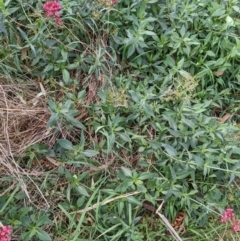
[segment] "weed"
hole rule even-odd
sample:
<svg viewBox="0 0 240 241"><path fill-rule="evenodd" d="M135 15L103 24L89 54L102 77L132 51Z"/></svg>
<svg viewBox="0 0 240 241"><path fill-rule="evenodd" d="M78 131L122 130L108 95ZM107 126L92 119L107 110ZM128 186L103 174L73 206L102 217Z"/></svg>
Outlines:
<svg viewBox="0 0 240 241"><path fill-rule="evenodd" d="M0 79L0 120L0 139L1 185L0 208L1 220L4 226L12 226L12 240L102 240L106 241L129 240L238 240L239 223L232 218L234 229L221 222L221 215L228 206L239 216L239 161L240 149L238 141L239 126L238 122L239 64L239 20L240 8L238 0L223 0L219 1L201 0L143 1L135 0L107 1L79 0L44 2L32 1L10 1L4 2L0 0L0 50L0 72L4 77Z"/></svg>

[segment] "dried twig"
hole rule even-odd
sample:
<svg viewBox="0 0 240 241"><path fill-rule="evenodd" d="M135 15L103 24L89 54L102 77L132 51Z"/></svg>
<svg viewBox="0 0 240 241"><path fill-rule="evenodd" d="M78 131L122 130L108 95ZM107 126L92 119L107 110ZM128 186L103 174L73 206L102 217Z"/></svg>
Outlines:
<svg viewBox="0 0 240 241"><path fill-rule="evenodd" d="M162 201L160 205L156 211L156 213L161 219L163 223L172 235L177 241L182 241L182 240L178 234L174 229L167 219L164 215L160 213L160 209L161 210L164 203L164 200L159 200Z"/></svg>

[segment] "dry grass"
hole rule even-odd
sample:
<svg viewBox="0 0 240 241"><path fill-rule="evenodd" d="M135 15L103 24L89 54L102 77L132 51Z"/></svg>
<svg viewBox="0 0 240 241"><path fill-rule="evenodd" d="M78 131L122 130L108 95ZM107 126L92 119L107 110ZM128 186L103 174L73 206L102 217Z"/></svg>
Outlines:
<svg viewBox="0 0 240 241"><path fill-rule="evenodd" d="M7 84L1 83L5 81L0 78L0 116L1 120L0 125L0 157L12 157L17 156L23 152L27 147L35 143L43 140L52 135L46 128L46 124L50 116L50 113L48 109L45 101L43 97L39 95L39 92L36 87L37 86L31 85Z"/></svg>
<svg viewBox="0 0 240 241"><path fill-rule="evenodd" d="M0 170L5 176L9 176L13 181L16 184L20 182L22 183L21 187L30 199L31 200L27 190L27 186L23 179L31 181L40 193L40 191L27 171L21 168L15 160L15 158L20 156L28 146L41 141L53 135L52 132L46 129L46 124L50 116L50 113L47 107L44 97L39 92L38 88L33 84L27 84L29 85L14 83L13 79L9 84L9 80L1 76L0 79L0 162L1 166Z"/></svg>

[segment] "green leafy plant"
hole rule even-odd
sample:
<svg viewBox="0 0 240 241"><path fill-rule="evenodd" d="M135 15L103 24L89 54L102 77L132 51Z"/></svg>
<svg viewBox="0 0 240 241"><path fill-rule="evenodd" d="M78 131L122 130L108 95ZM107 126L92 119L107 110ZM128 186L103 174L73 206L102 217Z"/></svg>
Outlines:
<svg viewBox="0 0 240 241"><path fill-rule="evenodd" d="M52 115L47 124L47 128L50 127L58 125L58 129L62 129L61 128L65 121L68 129L70 130L74 127L85 129L84 125L81 122L74 118L78 113L79 115L79 111L74 108L74 103L70 100L66 101L63 105L63 103L59 103L57 106L56 103L52 100L50 99L48 102L50 110L52 113Z"/></svg>
<svg viewBox="0 0 240 241"><path fill-rule="evenodd" d="M26 148L26 152L17 157L0 153L0 160L3 173L0 179L1 184L0 210L4 225L11 225L15 236L24 240L102 240L106 241L127 240L173 240L162 219L154 217L160 199L164 201L161 212L185 240L214 240L222 232L222 237L226 237L226 231L218 218L227 206L239 209L239 134L239 46L240 6L237 0L212 1L208 0L170 0L135 0L131 1L81 0L59 1L61 8L61 24L56 25L55 19L46 17L41 2L35 0L27 1L0 1L0 73L17 79L19 84L27 84L29 79L36 82L36 98L42 95L50 113L46 128L54 131L54 135ZM186 213L178 230L174 223L180 212ZM36 186L48 208L47 212L43 212ZM6 126L2 134L7 137L10 126ZM29 133L25 126L18 124L22 132ZM9 93L7 98L14 98L15 93ZM19 191L23 181L26 189ZM7 108L0 108L0 119L1 111L8 112ZM146 208L145 202L149 202L150 208ZM21 115L15 122L20 123ZM12 143L8 143L10 151ZM8 123L7 118L2 121Z"/></svg>

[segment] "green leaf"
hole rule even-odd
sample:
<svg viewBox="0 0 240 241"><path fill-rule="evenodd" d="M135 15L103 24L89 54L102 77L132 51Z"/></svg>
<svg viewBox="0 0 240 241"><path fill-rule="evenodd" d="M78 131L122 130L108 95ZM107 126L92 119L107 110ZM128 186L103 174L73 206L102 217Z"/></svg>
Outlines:
<svg viewBox="0 0 240 241"><path fill-rule="evenodd" d="M203 69L202 71L198 72L196 76L194 77L199 78L200 78L206 75L209 75L210 74L210 70L208 69Z"/></svg>
<svg viewBox="0 0 240 241"><path fill-rule="evenodd" d="M72 116L70 115L65 114L67 115L64 115L67 121L69 122L74 126L81 129L86 130L85 126L79 121Z"/></svg>
<svg viewBox="0 0 240 241"><path fill-rule="evenodd" d="M82 196L78 198L77 203L77 207L79 208L85 203L86 199L84 196Z"/></svg>
<svg viewBox="0 0 240 241"><path fill-rule="evenodd" d="M180 28L180 33L181 37L185 37L184 36L186 32L185 24L184 26L183 24L181 30Z"/></svg>
<svg viewBox="0 0 240 241"><path fill-rule="evenodd" d="M63 50L61 50L62 59L65 61L68 59L68 52L66 52Z"/></svg>
<svg viewBox="0 0 240 241"><path fill-rule="evenodd" d="M226 19L227 26L232 27L230 26L235 26L234 20L229 16L227 16Z"/></svg>
<svg viewBox="0 0 240 241"><path fill-rule="evenodd" d="M135 92L131 90L129 92L131 96L133 101L137 103L139 103L141 99L141 97Z"/></svg>
<svg viewBox="0 0 240 241"><path fill-rule="evenodd" d="M231 7L235 10L234 11L238 12L239 14L240 12L240 7L236 6Z"/></svg>
<svg viewBox="0 0 240 241"><path fill-rule="evenodd" d="M193 123L194 122L188 119L183 118L182 120L183 122L184 123L188 126L193 129L195 128L195 124Z"/></svg>
<svg viewBox="0 0 240 241"><path fill-rule="evenodd" d="M240 154L240 148L238 147L233 147L231 152L235 154Z"/></svg>
<svg viewBox="0 0 240 241"><path fill-rule="evenodd" d="M4 33L6 37L8 34L8 33L5 26L4 21L5 23L5 18L3 14L0 19L0 33ZM1 6L2 4L4 6L3 2L1 1L3 0L0 0L0 9L2 8L3 12L5 12L5 7L4 10Z"/></svg>
<svg viewBox="0 0 240 241"><path fill-rule="evenodd" d="M216 55L213 51L209 50L205 52L207 53L206 54L211 57L215 57Z"/></svg>
<svg viewBox="0 0 240 241"><path fill-rule="evenodd" d="M22 241L29 241L31 238L32 237L36 234L31 231L29 231L27 232L22 234Z"/></svg>
<svg viewBox="0 0 240 241"><path fill-rule="evenodd" d="M146 104L144 104L143 107L144 112L148 115L154 117L154 114L150 106Z"/></svg>
<svg viewBox="0 0 240 241"><path fill-rule="evenodd" d="M98 151L92 150L83 150L85 151L81 152L84 156L88 157L92 157L97 155L100 153Z"/></svg>
<svg viewBox="0 0 240 241"><path fill-rule="evenodd" d="M183 76L186 80L190 80L193 81L194 80L190 73L188 73L188 72L183 70L179 70L180 75Z"/></svg>
<svg viewBox="0 0 240 241"><path fill-rule="evenodd" d="M23 216L21 216L20 220L23 226L27 227L30 226L30 225L32 221L29 216L25 215ZM29 212L24 213L26 214Z"/></svg>
<svg viewBox="0 0 240 241"><path fill-rule="evenodd" d="M4 14L5 12L5 7L4 0L0 0L0 8L3 12Z"/></svg>
<svg viewBox="0 0 240 241"><path fill-rule="evenodd" d="M46 65L43 71L44 73L49 71L53 69L53 65L52 64L48 64L47 67Z"/></svg>
<svg viewBox="0 0 240 241"><path fill-rule="evenodd" d="M198 167L202 167L204 163L204 160L200 157L196 155L193 155L193 157Z"/></svg>
<svg viewBox="0 0 240 241"><path fill-rule="evenodd" d="M36 220L36 224L39 226L41 226L45 224L51 224L51 221L46 214L44 214Z"/></svg>
<svg viewBox="0 0 240 241"><path fill-rule="evenodd" d="M225 58L220 58L215 62L214 67L222 66L226 61Z"/></svg>
<svg viewBox="0 0 240 241"><path fill-rule="evenodd" d="M31 44L29 45L32 51L34 59L35 58L37 57L36 51L34 45Z"/></svg>
<svg viewBox="0 0 240 241"><path fill-rule="evenodd" d="M37 235L40 240L45 241L50 241L53 239L49 236L50 235L46 233L46 232L39 228L35 229L37 230Z"/></svg>
<svg viewBox="0 0 240 241"><path fill-rule="evenodd" d="M153 149L157 150L161 147L161 143L157 140L152 140L148 141L149 144Z"/></svg>
<svg viewBox="0 0 240 241"><path fill-rule="evenodd" d="M50 99L48 101L49 108L53 111L55 111L57 107L57 106L54 100Z"/></svg>
<svg viewBox="0 0 240 241"><path fill-rule="evenodd" d="M75 68L79 67L79 62L74 62L74 63L67 65L67 69L70 70L77 69Z"/></svg>
<svg viewBox="0 0 240 241"><path fill-rule="evenodd" d="M72 144L69 140L63 139L58 139L57 142L59 145L65 149L70 150L74 150L74 148Z"/></svg>
<svg viewBox="0 0 240 241"><path fill-rule="evenodd" d="M132 196L128 196L130 197L126 197L126 200L130 203L138 206L142 206L142 202L140 201L136 198Z"/></svg>
<svg viewBox="0 0 240 241"><path fill-rule="evenodd" d="M163 114L163 118L168 121L168 122L170 126L173 130L177 130L177 125L174 119L168 114Z"/></svg>
<svg viewBox="0 0 240 241"><path fill-rule="evenodd" d="M220 9L220 8L216 10L212 15L212 17L216 17L221 16L225 14L225 9Z"/></svg>
<svg viewBox="0 0 240 241"><path fill-rule="evenodd" d="M71 193L72 189L70 185L67 187L66 193L66 197L69 202L71 201Z"/></svg>
<svg viewBox="0 0 240 241"><path fill-rule="evenodd" d="M175 157L177 156L177 151L171 146L167 144L162 144L162 145L165 149L165 150L170 156Z"/></svg>
<svg viewBox="0 0 240 241"><path fill-rule="evenodd" d="M132 171L130 169L123 167L121 167L121 169L123 173L126 177L132 177Z"/></svg>
<svg viewBox="0 0 240 241"><path fill-rule="evenodd" d="M172 178L174 180L176 180L176 173L174 169L170 164L169 167L169 168L171 172Z"/></svg>
<svg viewBox="0 0 240 241"><path fill-rule="evenodd" d="M134 45L130 45L129 49L128 47L127 58L128 58L133 55L133 54L135 50L135 46Z"/></svg>
<svg viewBox="0 0 240 241"><path fill-rule="evenodd" d="M79 94L77 96L78 100L82 100L85 96L86 94L86 90L83 90L77 93Z"/></svg>
<svg viewBox="0 0 240 241"><path fill-rule="evenodd" d="M109 153L112 149L114 145L115 141L116 137L115 139L115 135L116 134L112 133L108 136L107 135L108 145L108 151Z"/></svg>
<svg viewBox="0 0 240 241"><path fill-rule="evenodd" d="M22 184L22 181L18 183L14 190L12 190L10 196L9 195L7 202L6 200L3 205L3 202L1 205L0 216L4 211L6 207L7 207L10 202L12 202L13 199L14 201L14 197L20 188Z"/></svg>
<svg viewBox="0 0 240 241"><path fill-rule="evenodd" d="M85 179L89 174L89 171L85 171L87 172L83 172L82 174L78 175L78 177L77 178L78 182Z"/></svg>
<svg viewBox="0 0 240 241"><path fill-rule="evenodd" d="M139 175L138 179L141 180L151 179L154 178L155 174L153 173L147 172L143 172Z"/></svg>
<svg viewBox="0 0 240 241"><path fill-rule="evenodd" d="M176 173L176 179L182 180L180 179L186 179L187 176L191 175L192 171L187 171L183 170Z"/></svg>
<svg viewBox="0 0 240 241"><path fill-rule="evenodd" d="M224 143L225 142L224 135L221 133L220 132L216 132L216 136Z"/></svg>
<svg viewBox="0 0 240 241"><path fill-rule="evenodd" d="M68 70L67 69L63 69L62 71L63 79L66 84L69 84L70 80L70 74Z"/></svg>
<svg viewBox="0 0 240 241"><path fill-rule="evenodd" d="M118 192L123 192L121 193L125 192L127 192L125 191L129 188L127 187L133 186L133 181L128 179L123 180L120 184L119 184L115 190Z"/></svg>
<svg viewBox="0 0 240 241"><path fill-rule="evenodd" d="M143 31L143 34L150 35L148 36L153 36L157 34L151 31Z"/></svg>
<svg viewBox="0 0 240 241"><path fill-rule="evenodd" d="M84 196L89 197L89 195L87 191L84 187L80 186L76 186L75 189L78 193Z"/></svg>
<svg viewBox="0 0 240 241"><path fill-rule="evenodd" d="M176 130L168 129L169 132L172 136L177 137L182 137L182 133L180 131Z"/></svg>
<svg viewBox="0 0 240 241"><path fill-rule="evenodd" d="M131 142L131 138L129 137L130 136L125 133L120 133L117 135L119 135L121 139L127 142Z"/></svg>
<svg viewBox="0 0 240 241"><path fill-rule="evenodd" d="M56 125L58 120L59 120L59 115L57 114L52 114L52 115L47 123L46 128L48 128Z"/></svg>
<svg viewBox="0 0 240 241"><path fill-rule="evenodd" d="M147 189L141 184L139 185L137 185L137 190L143 193L146 193L147 191Z"/></svg>
<svg viewBox="0 0 240 241"><path fill-rule="evenodd" d="M28 42L29 42L29 40L27 34L22 30L18 27L17 26L18 31L19 31L22 38Z"/></svg>
<svg viewBox="0 0 240 241"><path fill-rule="evenodd" d="M164 61L167 66L174 67L175 66L175 62L173 58L169 55L167 55L167 57L165 61Z"/></svg>
<svg viewBox="0 0 240 241"><path fill-rule="evenodd" d="M142 19L144 17L146 8L146 3L143 1L137 12L137 14L138 18Z"/></svg>
<svg viewBox="0 0 240 241"><path fill-rule="evenodd" d="M121 201L117 203L117 206L118 214L121 215L123 211L124 207L124 203L125 202Z"/></svg>
<svg viewBox="0 0 240 241"><path fill-rule="evenodd" d="M64 213L69 220L69 223L72 225L76 224L75 223L74 219L71 215L66 209L67 209L66 205L63 205L67 203L61 203L63 204L59 204L58 206L61 210L63 214Z"/></svg>

